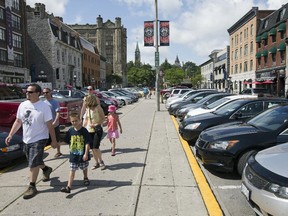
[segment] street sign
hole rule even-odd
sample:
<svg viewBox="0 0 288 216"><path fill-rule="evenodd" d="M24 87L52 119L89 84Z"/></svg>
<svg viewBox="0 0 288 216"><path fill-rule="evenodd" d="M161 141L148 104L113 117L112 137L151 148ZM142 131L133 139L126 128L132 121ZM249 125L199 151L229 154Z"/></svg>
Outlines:
<svg viewBox="0 0 288 216"><path fill-rule="evenodd" d="M158 67L159 65L159 52L155 52L155 67Z"/></svg>

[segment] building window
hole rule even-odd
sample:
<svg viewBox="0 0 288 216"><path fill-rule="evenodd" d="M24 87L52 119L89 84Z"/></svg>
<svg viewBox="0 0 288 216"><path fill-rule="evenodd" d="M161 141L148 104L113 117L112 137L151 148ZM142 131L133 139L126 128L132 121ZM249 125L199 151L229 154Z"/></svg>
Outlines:
<svg viewBox="0 0 288 216"><path fill-rule="evenodd" d="M283 39L285 38L285 35L286 31L280 31L280 38Z"/></svg>
<svg viewBox="0 0 288 216"><path fill-rule="evenodd" d="M19 4L19 0L13 0L12 7L17 10L19 10L20 9Z"/></svg>
<svg viewBox="0 0 288 216"><path fill-rule="evenodd" d="M248 54L248 44L245 44L244 49L244 56L247 56Z"/></svg>
<svg viewBox="0 0 288 216"><path fill-rule="evenodd" d="M5 30L0 28L0 40L6 41L5 40L6 31Z"/></svg>
<svg viewBox="0 0 288 216"><path fill-rule="evenodd" d="M232 50L231 56L231 60L233 60L234 56L234 52Z"/></svg>
<svg viewBox="0 0 288 216"><path fill-rule="evenodd" d="M271 53L272 63L273 66L276 65L276 53Z"/></svg>
<svg viewBox="0 0 288 216"><path fill-rule="evenodd" d="M63 50L62 53L62 63L65 64L65 55Z"/></svg>
<svg viewBox="0 0 288 216"><path fill-rule="evenodd" d="M236 64L235 67L235 74L239 73L238 72L238 64Z"/></svg>
<svg viewBox="0 0 288 216"><path fill-rule="evenodd" d="M14 66L18 67L22 67L23 63L23 58L21 54L14 53Z"/></svg>
<svg viewBox="0 0 288 216"><path fill-rule="evenodd" d="M56 68L56 79L59 79L60 78L59 69L60 68Z"/></svg>
<svg viewBox="0 0 288 216"><path fill-rule="evenodd" d="M239 55L241 59L242 56L242 47L240 47L240 54Z"/></svg>
<svg viewBox="0 0 288 216"><path fill-rule="evenodd" d="M60 50L57 50L57 62L60 63Z"/></svg>
<svg viewBox="0 0 288 216"><path fill-rule="evenodd" d="M263 28L266 29L268 25L268 19L264 21L264 23Z"/></svg>
<svg viewBox="0 0 288 216"><path fill-rule="evenodd" d="M231 45L233 48L234 42L234 38L232 38L231 41Z"/></svg>
<svg viewBox="0 0 288 216"><path fill-rule="evenodd" d="M257 60L258 66L259 69L261 66L261 58L258 58Z"/></svg>
<svg viewBox="0 0 288 216"><path fill-rule="evenodd" d="M244 63L244 72L247 72L248 71L248 67L247 62L246 60Z"/></svg>
<svg viewBox="0 0 288 216"><path fill-rule="evenodd" d="M255 25L251 24L250 30L250 34L252 37L254 30L254 26Z"/></svg>
<svg viewBox="0 0 288 216"><path fill-rule="evenodd" d="M22 37L19 35L13 34L12 38L13 36L13 47L20 48L22 47Z"/></svg>
<svg viewBox="0 0 288 216"><path fill-rule="evenodd" d="M80 67L80 58L78 58L78 67Z"/></svg>
<svg viewBox="0 0 288 216"><path fill-rule="evenodd" d="M243 72L242 71L242 63L240 63L239 69L239 73Z"/></svg>
<svg viewBox="0 0 288 216"><path fill-rule="evenodd" d="M242 32L240 32L240 43L242 43Z"/></svg>
<svg viewBox="0 0 288 216"><path fill-rule="evenodd" d="M0 8L0 19L3 20L4 20L4 9L2 8Z"/></svg>
<svg viewBox="0 0 288 216"><path fill-rule="evenodd" d="M276 35L271 35L272 41L272 42L276 42Z"/></svg>
<svg viewBox="0 0 288 216"><path fill-rule="evenodd" d="M12 14L12 27L17 28L15 29L20 29L20 25L21 21L20 22L20 17L16 16L17 15Z"/></svg>
<svg viewBox="0 0 288 216"><path fill-rule="evenodd" d="M250 71L254 70L253 69L253 60L250 60Z"/></svg>
<svg viewBox="0 0 288 216"><path fill-rule="evenodd" d="M285 14L286 10L286 8L283 8L279 13L279 15L277 19L277 22L281 21L283 18Z"/></svg>
<svg viewBox="0 0 288 216"><path fill-rule="evenodd" d="M283 51L280 52L281 63L285 63L285 52Z"/></svg>
<svg viewBox="0 0 288 216"><path fill-rule="evenodd" d="M7 51L5 50L0 49L0 61L2 62L6 62L7 60Z"/></svg>
<svg viewBox="0 0 288 216"><path fill-rule="evenodd" d="M268 60L267 56L268 55L264 56L264 65L267 66L267 58Z"/></svg>
<svg viewBox="0 0 288 216"><path fill-rule="evenodd" d="M253 41L251 41L250 44L250 53L252 54L254 52L253 47L254 43L253 45Z"/></svg>

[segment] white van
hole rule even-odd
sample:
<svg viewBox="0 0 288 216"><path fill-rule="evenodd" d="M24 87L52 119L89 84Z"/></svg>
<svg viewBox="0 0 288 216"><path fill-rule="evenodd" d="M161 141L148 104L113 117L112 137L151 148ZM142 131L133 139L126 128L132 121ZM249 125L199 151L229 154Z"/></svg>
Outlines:
<svg viewBox="0 0 288 216"><path fill-rule="evenodd" d="M202 107L192 110L188 112L184 119L194 116L206 113L212 112L223 106L223 105L235 100L245 98L258 98L258 96L252 95L231 95L233 96L228 96L220 99L204 107Z"/></svg>

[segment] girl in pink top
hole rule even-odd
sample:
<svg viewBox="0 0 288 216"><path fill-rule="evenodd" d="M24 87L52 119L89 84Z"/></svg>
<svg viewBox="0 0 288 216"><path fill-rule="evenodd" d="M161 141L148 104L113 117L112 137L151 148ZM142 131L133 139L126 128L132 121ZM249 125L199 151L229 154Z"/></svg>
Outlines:
<svg viewBox="0 0 288 216"><path fill-rule="evenodd" d="M122 127L120 122L119 117L116 113L116 108L114 105L110 105L108 108L108 112L109 112L107 119L108 123L107 124L108 128L107 137L110 141L112 145L111 154L111 156L115 156L115 150L116 142L116 138L119 138L119 135L118 126L120 130L121 135L122 133Z"/></svg>

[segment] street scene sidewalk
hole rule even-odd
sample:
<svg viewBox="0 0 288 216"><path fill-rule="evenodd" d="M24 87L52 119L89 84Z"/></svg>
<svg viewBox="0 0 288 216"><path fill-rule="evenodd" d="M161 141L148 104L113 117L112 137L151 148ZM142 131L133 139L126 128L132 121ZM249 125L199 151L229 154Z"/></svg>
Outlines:
<svg viewBox="0 0 288 216"><path fill-rule="evenodd" d="M58 159L53 158L57 150L50 148L45 153L45 163L53 168L50 182L41 182L42 172L37 183L38 194L30 200L25 200L21 197L29 182L27 177L28 171L26 162L16 166L0 175L0 215L124 215L164 215L183 215L204 216L208 214L179 138L177 131L170 116L162 103L160 106L160 111L156 111L155 96L150 99L140 99L137 103L123 107L118 111L123 131L116 143L116 156L111 156L111 145L108 139L104 136L100 147L106 167L103 171L99 169L90 170L94 164L93 157L90 162L88 174L90 185L84 187L82 170L77 170L71 194L60 193L60 188L67 185L69 170L69 151L67 145L62 145L61 150L64 155Z"/></svg>

